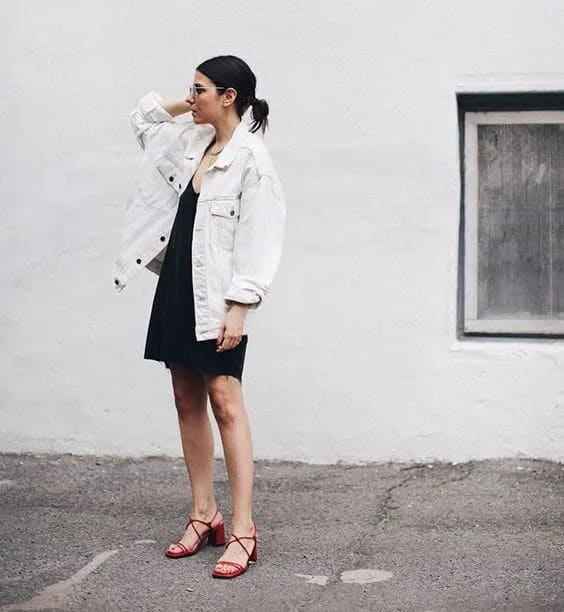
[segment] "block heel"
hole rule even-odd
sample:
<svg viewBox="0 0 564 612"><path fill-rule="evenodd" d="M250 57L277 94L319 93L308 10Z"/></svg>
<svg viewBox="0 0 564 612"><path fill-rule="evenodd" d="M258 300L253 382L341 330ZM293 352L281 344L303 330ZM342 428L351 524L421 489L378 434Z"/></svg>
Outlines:
<svg viewBox="0 0 564 612"><path fill-rule="evenodd" d="M211 530L208 536L208 544L215 546L223 546L225 543L225 525L223 521L212 530Z"/></svg>

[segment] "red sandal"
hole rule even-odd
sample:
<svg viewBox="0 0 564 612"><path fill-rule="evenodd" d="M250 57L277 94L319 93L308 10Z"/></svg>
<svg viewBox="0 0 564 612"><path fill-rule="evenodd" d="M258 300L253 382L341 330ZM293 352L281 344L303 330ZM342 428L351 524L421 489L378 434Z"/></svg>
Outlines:
<svg viewBox="0 0 564 612"><path fill-rule="evenodd" d="M212 572L212 576L218 578L233 578L244 573L247 569L249 564L257 561L257 550L258 544L257 539L258 533L255 525L253 525L254 531L253 536L242 536L240 537L233 533L231 534L234 540L230 541L227 546L236 541L243 547L248 556L247 564L244 566L236 562L230 561L218 561L215 565L226 564L233 566L235 569L230 572L225 572L214 569ZM241 541L243 539L249 539L254 541L253 551L250 553Z"/></svg>
<svg viewBox="0 0 564 612"><path fill-rule="evenodd" d="M215 546L223 546L225 542L224 520L214 527L211 524L219 511L218 507L215 514L209 522L194 518L190 518L185 527L185 531L191 524L198 537L198 542L189 550L181 541L173 542L176 546L182 549L180 552L174 552L169 549L165 550L165 555L170 558L180 558L193 555L199 551L203 545L207 536L208 543ZM196 522L202 523L209 528L202 534L199 533L193 524Z"/></svg>

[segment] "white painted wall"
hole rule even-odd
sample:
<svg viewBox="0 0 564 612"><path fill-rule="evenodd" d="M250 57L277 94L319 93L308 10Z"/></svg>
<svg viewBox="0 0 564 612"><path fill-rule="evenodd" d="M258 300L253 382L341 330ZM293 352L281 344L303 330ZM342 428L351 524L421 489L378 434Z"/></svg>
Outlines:
<svg viewBox="0 0 564 612"><path fill-rule="evenodd" d="M257 95L271 102L271 130L266 137L283 183L289 207L286 248L279 275L249 342L243 384L253 429L256 457L313 461L418 460L521 456L564 459L564 342L455 339L459 190L456 91L564 89L564 7L558 0L453 2L449 0L306 2L137 2L21 0L0 5L4 33L0 40L2 101L1 266L1 451L37 451L133 455L181 453L169 373L162 365L141 358L156 277L145 270L120 294L115 291L110 269L118 244L124 205L141 153L127 123L129 110L146 91L154 88L166 97L182 97L198 63L216 54L233 53L245 58L258 75ZM214 423L217 456L223 455Z"/></svg>

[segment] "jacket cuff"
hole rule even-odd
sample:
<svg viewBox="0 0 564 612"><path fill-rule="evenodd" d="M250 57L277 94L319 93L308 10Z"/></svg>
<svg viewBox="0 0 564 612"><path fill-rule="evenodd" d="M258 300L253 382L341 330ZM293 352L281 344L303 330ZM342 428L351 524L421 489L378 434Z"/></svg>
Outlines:
<svg viewBox="0 0 564 612"><path fill-rule="evenodd" d="M240 288L232 290L228 290L224 297L225 301L231 300L229 301L239 302L248 305L249 308L253 309L257 309L263 298L256 292L249 289Z"/></svg>
<svg viewBox="0 0 564 612"><path fill-rule="evenodd" d="M142 98L139 103L139 108L144 115L150 117L151 121L158 122L174 120L174 117L163 108L161 103L165 100L161 95L154 91L151 91Z"/></svg>

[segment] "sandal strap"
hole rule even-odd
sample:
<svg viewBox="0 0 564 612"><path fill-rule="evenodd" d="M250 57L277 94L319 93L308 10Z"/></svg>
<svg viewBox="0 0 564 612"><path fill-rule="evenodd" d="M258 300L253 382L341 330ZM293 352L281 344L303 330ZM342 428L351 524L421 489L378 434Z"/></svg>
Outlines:
<svg viewBox="0 0 564 612"><path fill-rule="evenodd" d="M185 528L186 529L191 525L196 533L199 541L206 537L206 531L202 534L199 533L193 524L194 522L198 522L204 524L210 529L213 529L211 524L215 518L219 511L219 507L217 507L214 515L210 521L205 521L195 518L191 518L186 525Z"/></svg>
<svg viewBox="0 0 564 612"><path fill-rule="evenodd" d="M245 546L241 541L243 539L249 539L253 540L256 545L256 533L252 536L242 536L240 537L233 533L230 535L235 539L229 542L227 545L228 546L236 541L240 544L247 554L250 559L251 554ZM225 561L221 561L222 564Z"/></svg>
<svg viewBox="0 0 564 612"><path fill-rule="evenodd" d="M185 554L189 554L190 552L182 542L178 541L174 543L174 545L181 548Z"/></svg>
<svg viewBox="0 0 564 612"><path fill-rule="evenodd" d="M242 571L245 569L242 565L236 562L230 561L219 561L216 563L216 567L217 566L221 564L227 564L233 566ZM217 568L215 571L218 573L223 573L227 574L227 572L223 572L221 571L217 572Z"/></svg>

